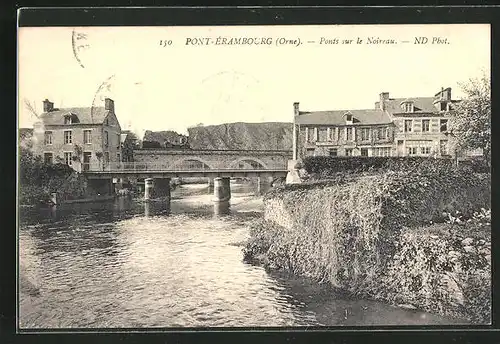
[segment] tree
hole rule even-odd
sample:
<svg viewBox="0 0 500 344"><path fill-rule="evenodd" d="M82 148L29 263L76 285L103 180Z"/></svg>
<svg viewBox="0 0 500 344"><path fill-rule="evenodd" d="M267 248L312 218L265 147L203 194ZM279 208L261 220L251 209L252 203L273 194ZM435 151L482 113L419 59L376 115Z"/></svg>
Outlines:
<svg viewBox="0 0 500 344"><path fill-rule="evenodd" d="M491 84L490 77L485 74L479 78L473 78L460 85L466 97L456 105L451 113L450 126L449 131L453 133L455 146L460 151L478 149L482 149L485 161L490 165L491 149Z"/></svg>
<svg viewBox="0 0 500 344"><path fill-rule="evenodd" d="M26 109L27 109L29 113L39 119L40 118L37 111L36 111L34 103L31 102L27 99L23 99L24 105Z"/></svg>

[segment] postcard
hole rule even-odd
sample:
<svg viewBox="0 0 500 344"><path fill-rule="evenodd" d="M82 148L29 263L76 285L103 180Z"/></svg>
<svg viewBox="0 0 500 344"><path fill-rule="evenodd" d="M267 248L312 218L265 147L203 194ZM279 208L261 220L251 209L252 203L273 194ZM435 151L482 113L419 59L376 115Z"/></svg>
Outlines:
<svg viewBox="0 0 500 344"><path fill-rule="evenodd" d="M491 159L490 24L390 25L86 26L19 27L18 33L18 263L18 330L129 329L182 329L197 328L326 327L490 325L491 321Z"/></svg>

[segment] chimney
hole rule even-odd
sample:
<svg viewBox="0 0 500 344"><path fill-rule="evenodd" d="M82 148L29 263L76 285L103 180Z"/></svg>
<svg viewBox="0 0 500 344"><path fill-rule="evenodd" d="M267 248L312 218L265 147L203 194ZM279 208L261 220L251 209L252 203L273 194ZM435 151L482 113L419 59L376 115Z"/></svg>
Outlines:
<svg viewBox="0 0 500 344"><path fill-rule="evenodd" d="M443 100L447 101L451 101L451 88L449 87L445 89L442 92L442 94Z"/></svg>
<svg viewBox="0 0 500 344"><path fill-rule="evenodd" d="M379 105L380 109L384 111L385 109L385 101L389 100L389 93L387 92L381 92L379 96L380 100L379 101Z"/></svg>
<svg viewBox="0 0 500 344"><path fill-rule="evenodd" d="M110 112L114 113L114 102L113 100L109 98L105 98L105 110L109 110Z"/></svg>
<svg viewBox="0 0 500 344"><path fill-rule="evenodd" d="M54 108L54 104L47 99L46 98L43 102L43 111L45 112L49 112L53 110Z"/></svg>
<svg viewBox="0 0 500 344"><path fill-rule="evenodd" d="M295 102L294 104L293 102L294 112L294 116L296 116L300 115L299 108L299 102Z"/></svg>

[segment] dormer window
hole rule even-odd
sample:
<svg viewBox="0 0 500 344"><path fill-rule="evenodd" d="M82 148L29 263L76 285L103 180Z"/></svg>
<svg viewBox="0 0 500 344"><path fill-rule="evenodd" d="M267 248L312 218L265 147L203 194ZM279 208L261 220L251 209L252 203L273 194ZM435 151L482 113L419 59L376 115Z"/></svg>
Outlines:
<svg viewBox="0 0 500 344"><path fill-rule="evenodd" d="M64 115L64 123L65 125L70 124L79 123L78 117L73 113L68 113Z"/></svg>
<svg viewBox="0 0 500 344"><path fill-rule="evenodd" d="M348 112L344 114L346 122L346 124L352 124L353 122L353 117L352 113Z"/></svg>
<svg viewBox="0 0 500 344"><path fill-rule="evenodd" d="M404 112L409 113L414 111L414 103L411 101L405 101L401 103L401 107Z"/></svg>

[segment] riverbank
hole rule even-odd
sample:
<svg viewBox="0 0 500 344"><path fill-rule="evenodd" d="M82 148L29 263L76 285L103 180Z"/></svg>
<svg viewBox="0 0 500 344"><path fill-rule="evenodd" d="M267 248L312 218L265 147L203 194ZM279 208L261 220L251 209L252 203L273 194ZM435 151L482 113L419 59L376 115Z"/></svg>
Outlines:
<svg viewBox="0 0 500 344"><path fill-rule="evenodd" d="M473 216L473 212L489 205L490 193L488 177L462 173L442 175L438 172L427 174L397 173L391 172L368 176L344 178L276 188L267 194L264 200L264 220L252 230L251 237L244 250L246 260L260 263L270 269L283 270L325 282L354 296L370 298L405 307L420 309L436 314L464 319L473 323L486 324L491 322L491 280L490 223L479 215ZM454 217L457 211L464 215L461 220Z"/></svg>

